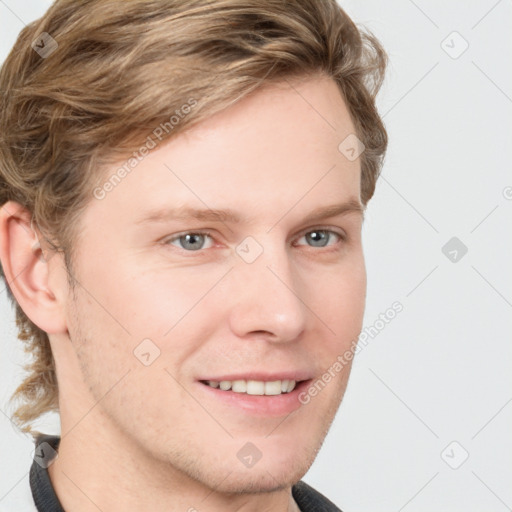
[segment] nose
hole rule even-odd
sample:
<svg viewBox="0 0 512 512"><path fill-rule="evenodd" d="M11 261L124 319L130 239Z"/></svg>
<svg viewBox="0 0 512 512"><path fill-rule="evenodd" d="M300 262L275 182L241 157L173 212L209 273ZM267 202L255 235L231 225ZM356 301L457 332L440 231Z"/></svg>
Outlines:
<svg viewBox="0 0 512 512"><path fill-rule="evenodd" d="M306 291L301 285L300 275L295 270L285 247L274 243L280 248L267 246L263 247L263 251L251 264L239 257L230 276L231 281L230 286L232 297L230 312L230 324L232 331L241 338L245 338L256 335L272 342L288 342L298 339L305 328L308 313Z"/></svg>

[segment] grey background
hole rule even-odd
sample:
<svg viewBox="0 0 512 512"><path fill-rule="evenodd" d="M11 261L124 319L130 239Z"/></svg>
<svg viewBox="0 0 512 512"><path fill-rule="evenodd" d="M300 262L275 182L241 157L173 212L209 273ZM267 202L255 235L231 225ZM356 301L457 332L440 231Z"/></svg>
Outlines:
<svg viewBox="0 0 512 512"><path fill-rule="evenodd" d="M504 511L512 508L512 328L512 175L511 171L512 77L512 1L406 1L353 0L340 2L355 21L371 29L380 39L390 55L389 73L378 100L390 137L389 153L374 197L370 203L364 227L364 242L368 275L368 294L364 326L371 326L397 300L405 308L358 352L343 404L314 465L304 478L346 512L383 511ZM16 338L13 317L0 284L0 399L1 463L0 500L28 470L31 462L32 441L15 431L6 415L6 401L19 383L24 356ZM0 62L4 59L23 25L40 16L51 3L47 0L0 0ZM44 424L47 432L59 432L55 416L50 416ZM442 248L455 236L458 240L443 252ZM468 248L462 259L461 243Z"/></svg>

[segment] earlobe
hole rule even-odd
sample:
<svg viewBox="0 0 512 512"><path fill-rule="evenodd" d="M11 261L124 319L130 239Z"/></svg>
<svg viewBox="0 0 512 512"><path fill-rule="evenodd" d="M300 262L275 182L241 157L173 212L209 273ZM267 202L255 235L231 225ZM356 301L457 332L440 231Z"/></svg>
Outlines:
<svg viewBox="0 0 512 512"><path fill-rule="evenodd" d="M21 205L13 201L9 201L0 207L0 259L7 282L16 300L31 321L47 333L56 333L65 332L67 328L64 315L64 305L57 298L64 295L56 290L52 290L49 283L50 266L43 256L40 240L38 235L31 225L31 213Z"/></svg>

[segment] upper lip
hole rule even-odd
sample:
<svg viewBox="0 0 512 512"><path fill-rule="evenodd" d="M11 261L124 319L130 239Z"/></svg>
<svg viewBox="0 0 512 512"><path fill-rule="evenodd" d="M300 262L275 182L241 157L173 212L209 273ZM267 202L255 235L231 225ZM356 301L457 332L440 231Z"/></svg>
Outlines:
<svg viewBox="0 0 512 512"><path fill-rule="evenodd" d="M287 370L285 371L278 371L270 373L259 371L252 371L233 373L216 376L210 376L198 379L202 381L232 381L239 380L272 381L293 380L297 382L311 379L313 376L312 372L304 370Z"/></svg>

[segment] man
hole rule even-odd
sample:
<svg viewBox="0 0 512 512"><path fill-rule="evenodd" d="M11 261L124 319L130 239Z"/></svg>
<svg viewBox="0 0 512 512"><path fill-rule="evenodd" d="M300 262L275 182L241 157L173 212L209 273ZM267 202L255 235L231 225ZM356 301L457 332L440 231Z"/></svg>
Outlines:
<svg viewBox="0 0 512 512"><path fill-rule="evenodd" d="M30 473L30 510L52 511L339 511L333 503L300 480L314 461L346 390L352 358L338 356L353 353L364 315L366 279L361 233L364 211L375 187L388 139L374 104L385 66L384 51L372 36L361 33L334 0L239 0L81 1L57 0L43 18L23 29L0 74L1 103L0 122L0 259L21 332L35 358L13 398L21 402L13 417L22 430L33 435L37 445ZM51 409L60 412L61 436L47 436L31 429L30 423Z"/></svg>

